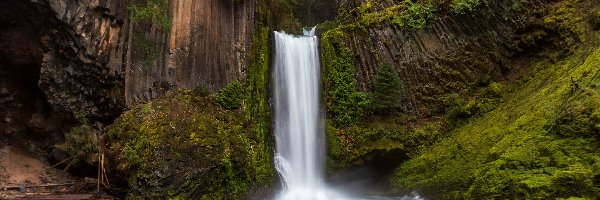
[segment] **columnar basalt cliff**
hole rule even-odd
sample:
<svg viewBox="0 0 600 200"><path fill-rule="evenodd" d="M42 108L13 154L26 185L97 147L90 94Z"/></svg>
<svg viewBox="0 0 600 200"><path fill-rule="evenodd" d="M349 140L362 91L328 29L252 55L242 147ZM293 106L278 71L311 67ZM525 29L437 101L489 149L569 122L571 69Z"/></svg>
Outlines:
<svg viewBox="0 0 600 200"><path fill-rule="evenodd" d="M1 142L10 143L26 138L20 145L26 145L41 154L48 155L54 144L62 142L64 132L81 123L87 123L99 129L109 124L130 106L162 96L168 91L180 88L191 89L202 87L212 92L217 91L228 83L245 77L251 51L251 41L253 37L258 5L257 1L189 0L164 0L165 5L160 12L166 13L166 23L161 24L156 17L134 19L132 5L147 5L145 1L90 0L76 1L55 0L27 1L8 0L0 3L0 22L3 28L0 32L0 123Z"/></svg>
<svg viewBox="0 0 600 200"><path fill-rule="evenodd" d="M343 1L340 5L340 18L341 24L336 30L352 36L341 39L341 46L348 48L355 68L356 85L360 91L372 91L375 75L382 64L392 64L401 77L405 92L401 97L406 107L404 111L421 116L429 116L432 111L444 109L440 99L452 92L464 92L480 84L487 84L510 70L509 59L518 48L517 39L525 34L519 32L523 27L536 23L536 12L544 11L539 3L522 3L515 8L516 3L509 1L495 5L487 12L471 12L459 14L443 10L425 10L419 12L434 12L438 14L428 13L432 18L422 17L424 27L413 27L410 21L393 21L397 18L383 19L371 19L395 12L401 12L411 5L405 2L387 1L376 2L366 1ZM407 14L418 18L421 13L413 13L409 10ZM326 38L329 33L324 33Z"/></svg>
<svg viewBox="0 0 600 200"><path fill-rule="evenodd" d="M128 105L138 102L152 99L160 96L170 89L177 88L183 88L192 89L198 87L205 87L212 91L216 91L230 82L244 77L253 33L257 5L257 1L240 1L204 0L200 1L182 0L169 0L170 10L170 28L163 30L155 25L130 23L126 24L128 31L127 36L129 50L125 70L125 93ZM153 57L144 57L143 52L136 51L136 43L140 43L140 39L149 41L155 52Z"/></svg>
<svg viewBox="0 0 600 200"><path fill-rule="evenodd" d="M168 13L171 26L165 30L160 28L151 21L133 22L128 17L128 1L89 0L87 1L11 1L3 3L10 6L3 6L3 22L7 28L3 30L3 46L10 46L10 38L17 39L26 37L23 42L31 43L31 58L7 53L5 57L13 59L17 58L36 63L32 73L39 70L39 77L33 77L30 82L39 83L39 87L46 97L49 104L73 114L82 113L95 119L112 120L128 105L155 98L174 88L192 88L203 86L215 91L232 81L243 77L247 62L257 5L256 1L226 1L216 0L194 1L174 0L168 2L170 6ZM10 77L11 64L3 64L3 73ZM152 58L137 46L153 52ZM13 50L20 47L6 47Z"/></svg>

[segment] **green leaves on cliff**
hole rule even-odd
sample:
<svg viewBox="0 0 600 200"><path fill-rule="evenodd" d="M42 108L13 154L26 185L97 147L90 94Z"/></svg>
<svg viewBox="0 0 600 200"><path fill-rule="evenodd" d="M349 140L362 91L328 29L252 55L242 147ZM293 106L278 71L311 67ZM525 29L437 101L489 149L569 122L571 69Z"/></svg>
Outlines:
<svg viewBox="0 0 600 200"><path fill-rule="evenodd" d="M351 23L345 24L339 27L346 29L358 29L381 25L383 23L388 23L399 28L419 29L425 27L428 21L434 17L435 7L430 3L414 3L410 0L407 0L397 5L388 7L380 11L373 11L373 2L368 1L351 11L349 15L358 15L358 21L352 18Z"/></svg>
<svg viewBox="0 0 600 200"><path fill-rule="evenodd" d="M239 82L235 81L230 83L220 90L216 98L217 103L223 107L229 110L233 110L237 109L242 105L242 101L244 96L244 93L242 85Z"/></svg>
<svg viewBox="0 0 600 200"><path fill-rule="evenodd" d="M133 0L129 2L128 8L130 20L135 23L142 22L146 22L154 24L159 28L166 31L170 28L171 24L169 13L169 9L168 0Z"/></svg>
<svg viewBox="0 0 600 200"><path fill-rule="evenodd" d="M476 8L482 4L484 0L452 0L451 6L454 11L454 12L462 14L466 14L465 13L474 11Z"/></svg>
<svg viewBox="0 0 600 200"><path fill-rule="evenodd" d="M335 123L340 126L348 126L357 122L364 113L363 109L369 104L369 100L366 94L357 90L355 79L353 59L348 49L342 45L341 41L348 38L341 30L335 29L324 34L321 41L322 45L324 58L323 58L325 74L324 78L327 110L331 113Z"/></svg>

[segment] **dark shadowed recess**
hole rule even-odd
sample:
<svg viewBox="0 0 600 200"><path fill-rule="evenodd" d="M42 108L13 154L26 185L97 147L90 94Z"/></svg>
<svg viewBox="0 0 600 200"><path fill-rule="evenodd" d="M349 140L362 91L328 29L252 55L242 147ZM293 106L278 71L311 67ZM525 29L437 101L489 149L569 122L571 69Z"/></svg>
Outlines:
<svg viewBox="0 0 600 200"><path fill-rule="evenodd" d="M395 149L397 150L380 150L372 152L364 157L364 164L351 167L335 174L330 178L330 182L341 190L348 194L355 196L364 196L379 195L388 190L391 187L388 181L395 168L401 163L409 159L405 152Z"/></svg>
<svg viewBox="0 0 600 200"><path fill-rule="evenodd" d="M336 17L337 13L337 4L338 0L297 0L295 1L291 1L294 7L295 7L294 12L295 17L299 20L302 25L307 26L314 26L318 24L328 20L332 20Z"/></svg>
<svg viewBox="0 0 600 200"><path fill-rule="evenodd" d="M25 149L46 157L53 150L53 145L63 140L62 133L75 123L74 119L71 115L52 107L48 102L43 91L39 88L40 70L43 61L44 47L41 42L48 28L52 24L37 7L28 1L20 0L3 0L0 4L0 135L0 142L13 146Z"/></svg>

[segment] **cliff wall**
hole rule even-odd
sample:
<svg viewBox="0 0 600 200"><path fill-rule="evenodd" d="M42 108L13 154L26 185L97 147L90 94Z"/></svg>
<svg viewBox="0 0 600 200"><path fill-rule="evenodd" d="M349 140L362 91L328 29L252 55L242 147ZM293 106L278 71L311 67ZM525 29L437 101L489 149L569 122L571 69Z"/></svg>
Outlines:
<svg viewBox="0 0 600 200"><path fill-rule="evenodd" d="M348 55L354 67L354 76L358 90L365 92L373 91L374 77L381 65L391 64L400 76L404 89L403 95L399 97L405 106L404 111L419 116L429 116L444 109L443 98L450 93L465 93L477 86L485 86L510 71L509 59L520 49L519 37L525 38L531 31L524 31L525 27L535 29L534 24L539 23L541 19L534 16L543 10L540 3L532 2L519 4L517 9L516 4L509 1L495 5L485 12L454 13L443 9L445 5L429 5L432 7L418 7L405 2L391 1L372 2L368 1L341 1L339 23L333 30L325 30L323 36L327 42L349 50Z"/></svg>
<svg viewBox="0 0 600 200"><path fill-rule="evenodd" d="M244 76L253 31L257 5L256 1L239 1L204 0L200 1L184 0L169 0L171 26L165 31L154 25L141 23L128 23L128 46L132 49L130 57L125 65L125 94L128 105L141 101L152 99L162 95L166 91L172 88L183 88L192 89L200 86L205 87L212 91L216 91L228 83ZM155 52L152 57L146 57L143 52L135 52L136 40L139 36L150 42Z"/></svg>

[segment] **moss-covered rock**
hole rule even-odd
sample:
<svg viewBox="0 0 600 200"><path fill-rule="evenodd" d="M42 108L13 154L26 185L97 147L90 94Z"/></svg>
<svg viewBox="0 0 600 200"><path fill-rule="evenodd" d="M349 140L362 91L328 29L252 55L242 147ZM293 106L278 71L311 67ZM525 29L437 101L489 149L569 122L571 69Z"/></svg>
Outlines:
<svg viewBox="0 0 600 200"><path fill-rule="evenodd" d="M195 96L190 91L184 90L171 93L157 100L138 106L123 114L109 130L107 134L107 143L114 154L117 172L127 179L131 191L128 196L133 199L164 199L168 198L199 199L242 199L250 187L268 183L273 176L269 156L265 154L263 136L253 132L256 128L245 116L245 112L226 110L219 106L211 96Z"/></svg>
<svg viewBox="0 0 600 200"><path fill-rule="evenodd" d="M534 65L535 72L527 83L516 87L513 93L506 94L504 101L494 110L454 130L451 136L442 140L400 166L396 171L392 182L396 192L418 190L432 198L455 199L480 199L484 198L501 199L541 199L578 197L588 199L597 198L600 191L600 155L600 145L596 136L597 116L600 78L598 74L600 67L600 48L583 48L563 61L556 63L542 61ZM594 32L592 38L598 38L598 34Z"/></svg>

